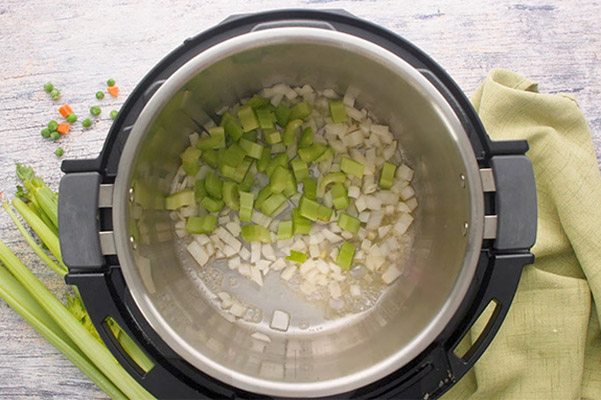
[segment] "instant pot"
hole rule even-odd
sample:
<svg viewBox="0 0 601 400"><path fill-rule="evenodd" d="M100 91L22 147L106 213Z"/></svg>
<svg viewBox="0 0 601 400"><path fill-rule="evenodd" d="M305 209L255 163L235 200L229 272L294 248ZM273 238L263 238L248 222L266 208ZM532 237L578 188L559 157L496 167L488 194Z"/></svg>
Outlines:
<svg viewBox="0 0 601 400"><path fill-rule="evenodd" d="M64 161L59 200L59 225L62 256L69 269L66 281L76 286L101 337L123 367L157 398L355 398L426 399L439 397L467 372L489 345L501 325L515 293L523 266L532 262L537 220L535 183L526 141L491 141L465 95L440 66L412 44L393 33L343 11L285 10L232 16L216 26L187 40L149 71L129 97L112 126L98 159ZM372 112L378 120L390 126L415 173L414 184L419 205L415 212L415 239L402 277L390 286L374 307L341 324L317 321L311 328L302 327L292 312L289 331L271 333L269 341L255 340L252 325L225 318L206 291L190 274L194 263L180 256L172 221L163 205L190 134L217 116L215 111L261 89L281 82L293 85L309 84L316 89L332 88L342 94L350 85L358 91L357 102ZM149 371L138 366L116 340L108 324L113 319L155 364ZM485 328L459 351L458 345L487 306L491 313ZM282 301L274 293L261 293L273 302Z"/></svg>

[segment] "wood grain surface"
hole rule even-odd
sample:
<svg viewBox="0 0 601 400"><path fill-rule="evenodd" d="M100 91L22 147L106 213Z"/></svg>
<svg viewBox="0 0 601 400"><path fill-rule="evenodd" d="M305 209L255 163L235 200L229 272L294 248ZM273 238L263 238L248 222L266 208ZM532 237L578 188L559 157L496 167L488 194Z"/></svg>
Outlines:
<svg viewBox="0 0 601 400"><path fill-rule="evenodd" d="M0 190L9 198L13 197L17 180L13 170L15 161L29 164L56 189L61 176L59 165L61 160L52 153L58 145L40 137L40 129L51 119L58 119L57 106L42 89L43 82L52 81L62 92L62 102L68 102L81 119L89 117L89 106L100 105L103 111L91 130L83 131L79 123L60 143L68 158L90 158L98 154L110 124L109 111L118 108L135 85L152 66L185 39L219 22L230 14L286 7L342 8L400 34L427 52L445 68L469 95L493 67L503 67L517 71L538 82L541 91L550 93L567 92L575 95L589 122L599 159L601 155L601 6L598 1L538 1L514 0L481 1L311 0L298 1L290 0L155 0L147 1L121 0L99 1L1 0L0 5ZM0 399L42 398L79 399L106 398L99 390L4 303L0 300ZM63 283L33 257L4 213L0 213L0 236L57 295L61 296ZM99 102L93 94L105 88L105 81L111 77L117 81L122 93L116 100L108 96Z"/></svg>

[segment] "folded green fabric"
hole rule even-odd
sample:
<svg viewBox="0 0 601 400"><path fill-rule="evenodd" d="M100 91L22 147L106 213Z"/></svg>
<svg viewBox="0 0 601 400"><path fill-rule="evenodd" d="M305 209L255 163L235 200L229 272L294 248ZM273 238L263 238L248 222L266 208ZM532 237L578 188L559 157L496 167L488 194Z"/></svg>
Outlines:
<svg viewBox="0 0 601 400"><path fill-rule="evenodd" d="M536 400L601 399L601 342L599 306L601 302L601 179L588 126L574 98L569 95L538 94L537 84L510 71L497 69L492 71L473 96L472 101L492 140L528 139L530 147L528 155L534 166L538 199L538 237L532 252L536 255L536 263L525 267L516 296L505 321L491 345L474 367L443 399L496 400ZM480 331L483 326L474 326L473 331Z"/></svg>

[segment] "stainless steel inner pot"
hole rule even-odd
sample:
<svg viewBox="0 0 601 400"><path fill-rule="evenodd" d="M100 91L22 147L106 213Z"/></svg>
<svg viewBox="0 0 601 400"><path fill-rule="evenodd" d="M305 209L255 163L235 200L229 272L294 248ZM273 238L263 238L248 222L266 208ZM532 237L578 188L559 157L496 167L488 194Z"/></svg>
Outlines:
<svg viewBox="0 0 601 400"><path fill-rule="evenodd" d="M113 218L118 257L129 289L142 314L166 343L192 365L219 380L249 391L277 396L310 397L341 393L374 382L408 363L428 346L447 324L463 299L473 276L483 236L483 194L477 163L465 132L448 103L420 73L399 57L368 41L340 32L314 28L273 28L249 33L224 41L199 54L173 73L152 96L134 126L123 151L115 184ZM209 295L190 275L191 262L182 257L168 212L163 209L163 202L180 161L179 155L188 144L188 135L208 121L215 111L261 89L281 82L296 85L308 84L317 89L332 88L343 94L349 85L359 90L357 102L372 111L382 123L389 124L405 153L405 159L416 171L415 184L419 206L416 211L415 238L410 256L404 263L404 276L390 287L374 308L338 324L332 323L313 329L270 332L271 343L254 340L250 335L255 329L248 323L232 322L223 317ZM298 322L292 312L292 325Z"/></svg>

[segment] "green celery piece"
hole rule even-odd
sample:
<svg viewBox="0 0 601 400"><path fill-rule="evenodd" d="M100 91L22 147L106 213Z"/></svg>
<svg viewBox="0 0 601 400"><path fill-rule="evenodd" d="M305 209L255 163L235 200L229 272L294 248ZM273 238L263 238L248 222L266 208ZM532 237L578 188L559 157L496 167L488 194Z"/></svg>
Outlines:
<svg viewBox="0 0 601 400"><path fill-rule="evenodd" d="M300 159L295 159L290 162L290 164L294 173L294 175L297 181L301 181L304 179L309 177L308 167L307 163Z"/></svg>
<svg viewBox="0 0 601 400"><path fill-rule="evenodd" d="M188 217L186 224L186 229L189 233L196 234L205 234L213 232L216 224L217 218L215 215L209 215L211 214L200 217Z"/></svg>
<svg viewBox="0 0 601 400"><path fill-rule="evenodd" d="M286 126L282 135L282 143L287 146L294 144L296 131L300 129L303 122L301 119L293 119L288 122Z"/></svg>
<svg viewBox="0 0 601 400"><path fill-rule="evenodd" d="M201 158L205 161L207 165L211 166L213 168L217 168L218 166L218 152L215 150L209 150L211 149L202 151L202 153Z"/></svg>
<svg viewBox="0 0 601 400"><path fill-rule="evenodd" d="M293 230L294 234L310 234L311 228L311 221L299 214L299 210L295 208L292 211Z"/></svg>
<svg viewBox="0 0 601 400"><path fill-rule="evenodd" d="M256 159L260 159L263 151L263 146L257 143L255 143L251 141L244 138L240 138L239 143L240 147L244 150L249 157Z"/></svg>
<svg viewBox="0 0 601 400"><path fill-rule="evenodd" d="M223 127L230 121L237 121L237 120L231 113L227 112L222 115L219 125ZM227 135L227 130L226 133Z"/></svg>
<svg viewBox="0 0 601 400"><path fill-rule="evenodd" d="M326 190L328 185L332 183L343 183L345 182L347 178L345 173L341 172L337 172L333 173L330 173L327 175L321 178L319 184L319 191L324 194Z"/></svg>
<svg viewBox="0 0 601 400"><path fill-rule="evenodd" d="M195 199L196 201L200 201L201 199L207 195L207 193L205 185L205 179L199 179L195 181L194 189Z"/></svg>
<svg viewBox="0 0 601 400"><path fill-rule="evenodd" d="M314 140L314 133L311 127L306 127L302 132L298 142L298 147L300 148L304 148L308 147L313 144Z"/></svg>
<svg viewBox="0 0 601 400"><path fill-rule="evenodd" d="M301 263L301 264L305 262L307 258L307 254L298 251L292 250L291 250L289 256L286 256L286 259L295 262Z"/></svg>
<svg viewBox="0 0 601 400"><path fill-rule="evenodd" d="M317 219L321 221L328 222L329 222L333 214L333 210L330 208L323 205L320 205L317 215Z"/></svg>
<svg viewBox="0 0 601 400"><path fill-rule="evenodd" d="M389 162L384 162L381 173L379 182L379 186L383 189L389 189L393 186L396 167L395 165Z"/></svg>
<svg viewBox="0 0 601 400"><path fill-rule="evenodd" d="M261 188L261 189L258 193L254 204L256 208L260 208L265 200L272 194L271 186L269 184Z"/></svg>
<svg viewBox="0 0 601 400"><path fill-rule="evenodd" d="M285 221L280 221L278 224L277 240L284 240L292 238L293 234L293 221L291 220L287 220Z"/></svg>
<svg viewBox="0 0 601 400"><path fill-rule="evenodd" d="M323 161L327 160L333 157L334 155L334 151L332 147L331 146L327 146L326 149L323 154L318 157L318 158L314 160L314 163L319 163Z"/></svg>
<svg viewBox="0 0 601 400"><path fill-rule="evenodd" d="M30 293L4 268L0 266L0 297L28 323L80 370L112 399L128 400L128 399L115 384L108 379L65 333L59 324L55 322ZM116 368L121 368L118 364Z"/></svg>
<svg viewBox="0 0 601 400"><path fill-rule="evenodd" d="M236 184L232 181L224 181L222 189L223 195L223 199L226 206L232 210L239 210L240 205L238 195L238 188Z"/></svg>
<svg viewBox="0 0 601 400"><path fill-rule="evenodd" d="M224 204L223 200L219 199L215 199L209 196L205 196L200 202L200 205L206 209L208 211L212 213L215 213L219 212L223 208Z"/></svg>
<svg viewBox="0 0 601 400"><path fill-rule="evenodd" d="M21 200L16 198L11 201L13 206L27 223L39 237L43 243L60 263L62 263L62 258L58 235L50 228L51 224L47 224Z"/></svg>
<svg viewBox="0 0 601 400"><path fill-rule="evenodd" d="M326 144L320 143L315 143L310 146L305 148L299 148L298 153L301 159L306 162L311 162L315 161L322 155L326 152L327 148Z"/></svg>
<svg viewBox="0 0 601 400"><path fill-rule="evenodd" d="M242 138L243 138L252 142L256 142L258 138L258 131L256 130L251 130L251 131L243 133Z"/></svg>
<svg viewBox="0 0 601 400"><path fill-rule="evenodd" d="M291 109L282 103L280 103L277 107L275 111L275 115L277 123L282 127L285 127L288 122L290 118Z"/></svg>
<svg viewBox="0 0 601 400"><path fill-rule="evenodd" d="M256 242L271 243L272 241L271 236L271 232L266 228L260 225L246 225L241 227L241 234L243 239L247 242Z"/></svg>
<svg viewBox="0 0 601 400"><path fill-rule="evenodd" d="M233 180L237 183L242 183L244 180L248 172L252 165L253 161L253 160L247 157L245 157L240 165L236 169Z"/></svg>
<svg viewBox="0 0 601 400"><path fill-rule="evenodd" d="M299 214L304 217L312 221L316 221L318 218L318 211L321 205L317 201L309 199L302 195L299 202L298 210Z"/></svg>
<svg viewBox="0 0 601 400"><path fill-rule="evenodd" d="M228 137L232 138L233 141L236 141L240 139L244 132L237 120L233 119L233 116L232 119L227 121L224 126L225 132Z"/></svg>
<svg viewBox="0 0 601 400"><path fill-rule="evenodd" d="M283 194L287 197L288 197L292 196L298 192L297 187L296 181L295 181L293 176L291 175L290 174L291 179L287 182L286 188L284 189Z"/></svg>
<svg viewBox="0 0 601 400"><path fill-rule="evenodd" d="M274 193L265 200L262 203L260 208L262 213L270 217L281 205L285 203L287 197L280 193Z"/></svg>
<svg viewBox="0 0 601 400"><path fill-rule="evenodd" d="M270 178L277 166L281 166L287 169L289 160L287 153L280 153L282 154L278 154L271 158L266 168L266 173Z"/></svg>
<svg viewBox="0 0 601 400"><path fill-rule="evenodd" d="M340 100L331 100L328 102L331 119L335 123L347 123L347 116L344 103Z"/></svg>
<svg viewBox="0 0 601 400"><path fill-rule="evenodd" d="M279 143L282 141L280 131L272 128L271 129L267 129L263 130L263 137L266 142L271 145Z"/></svg>
<svg viewBox="0 0 601 400"><path fill-rule="evenodd" d="M248 105L244 105L238 109L238 116L242 125L244 132L248 132L253 130L259 128L259 124L257 118L253 109Z"/></svg>
<svg viewBox="0 0 601 400"><path fill-rule="evenodd" d="M94 337L86 329L61 302L52 295L46 288L11 251L0 240L0 260L11 273L44 310L62 329L78 348L85 352L85 356L127 397L133 399L154 399L151 395L143 388L124 369L118 365L109 350Z"/></svg>
<svg viewBox="0 0 601 400"><path fill-rule="evenodd" d="M315 179L310 178L306 178L302 181L303 185L303 195L309 199L314 200L317 198L317 183Z"/></svg>
<svg viewBox="0 0 601 400"><path fill-rule="evenodd" d="M355 246L350 243L345 241L340 248L337 258L336 263L338 265L345 270L350 270L354 256L356 250Z"/></svg>
<svg viewBox="0 0 601 400"><path fill-rule="evenodd" d="M259 95L255 94L252 98L247 101L246 104L256 110L263 108L269 105L270 104L270 100Z"/></svg>
<svg viewBox="0 0 601 400"><path fill-rule="evenodd" d="M347 190L345 186L341 183L335 183L330 190L332 195L332 201L334 206L336 210L344 209L348 207L350 203Z"/></svg>
<svg viewBox="0 0 601 400"><path fill-rule="evenodd" d="M208 172L205 178L205 187L207 194L215 199L222 199L222 185L223 183L217 176L213 171L208 171Z"/></svg>
<svg viewBox="0 0 601 400"><path fill-rule="evenodd" d="M245 176L243 180L239 184L238 186L241 191L246 191L246 192L250 191L254 183L254 179L255 175L250 171L248 171Z"/></svg>
<svg viewBox="0 0 601 400"><path fill-rule="evenodd" d="M176 210L182 207L187 206L193 205L195 202L194 190L184 190L179 192L174 193L166 197L164 205L165 209L170 210Z"/></svg>
<svg viewBox="0 0 601 400"><path fill-rule="evenodd" d="M311 115L311 107L309 103L304 101L298 103L291 108L290 118L291 120L298 119L304 120L305 119Z"/></svg>
<svg viewBox="0 0 601 400"><path fill-rule="evenodd" d="M243 148L237 143L233 143L230 147L226 149L223 155L223 160L222 160L225 164L235 168L239 166L246 154Z"/></svg>
<svg viewBox="0 0 601 400"><path fill-rule="evenodd" d="M254 198L253 194L248 192L240 191L239 194L240 198L240 202L239 217L241 221L246 222L251 222L252 216Z"/></svg>
<svg viewBox="0 0 601 400"><path fill-rule="evenodd" d="M285 188L289 185L289 180L293 179L292 175L288 169L279 165L278 165L273 172L270 178L270 184L272 193L279 193L283 192Z"/></svg>
<svg viewBox="0 0 601 400"><path fill-rule="evenodd" d="M274 127L274 125L275 117L273 112L267 108L259 108L255 110L257 118L259 123L259 127L263 129L270 129Z"/></svg>
<svg viewBox="0 0 601 400"><path fill-rule="evenodd" d="M208 129L209 137L204 137L199 139L197 144L197 148L202 150L225 148L226 143L225 140L225 134L224 127L216 126Z"/></svg>
<svg viewBox="0 0 601 400"><path fill-rule="evenodd" d="M266 147L265 146L262 152L261 157L257 162L257 170L260 172L265 172L269 163L271 159L271 156L270 149Z"/></svg>
<svg viewBox="0 0 601 400"><path fill-rule="evenodd" d="M199 159L202 153L201 150L194 147L188 147L181 155L183 169L186 174L192 176L196 175L200 169Z"/></svg>
<svg viewBox="0 0 601 400"><path fill-rule="evenodd" d="M352 175L361 179L362 180L365 167L363 164L345 156L342 156L340 163L340 169L348 175Z"/></svg>
<svg viewBox="0 0 601 400"><path fill-rule="evenodd" d="M341 213L338 218L337 225L342 229L348 231L352 233L358 233L360 226L360 220L350 215L345 213Z"/></svg>

